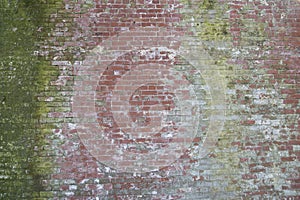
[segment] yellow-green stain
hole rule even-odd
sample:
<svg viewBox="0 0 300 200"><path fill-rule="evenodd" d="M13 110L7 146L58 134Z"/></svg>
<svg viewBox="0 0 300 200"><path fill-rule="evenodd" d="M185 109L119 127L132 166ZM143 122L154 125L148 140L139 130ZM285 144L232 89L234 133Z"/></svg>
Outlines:
<svg viewBox="0 0 300 200"><path fill-rule="evenodd" d="M219 74L218 78L213 79L219 87L224 87L224 95L220 95L220 98L225 98L226 104L231 102L230 96L226 94L228 90L235 88L235 81L237 74L237 66L233 65L228 62L232 57L233 44L232 43L232 37L229 30L230 28L230 23L228 17L229 6L225 3L221 3L217 0L204 0L196 4L192 1L184 0L182 2L187 8L183 14L185 21L192 24L191 30L199 41L200 41L204 51L207 52L208 57L202 59L208 60L207 65L208 70ZM237 191L241 188L236 184L232 184L237 181L236 174L239 170L238 161L239 163L238 153L232 145L232 142L236 140L239 136L237 133L240 128L235 120L226 120L223 129L219 135L217 144L211 153L216 156L212 159L218 163L222 164L223 168L214 171L214 177L223 179L229 185L225 190L228 192ZM218 193L220 189L217 185L211 188L214 192ZM225 110L225 116L234 114L229 110ZM199 56L204 54L199 51ZM224 105L226 109L228 105Z"/></svg>
<svg viewBox="0 0 300 200"><path fill-rule="evenodd" d="M221 4L216 0L203 0L202 2L197 5L193 5L191 6L191 1L186 1L186 2L190 7L193 11L192 15L194 20L195 20L194 25L196 28L197 35L202 39L200 40L209 41L221 41L230 39L229 34L229 23L228 23L225 11L228 10L228 6L225 4ZM189 17L189 15L186 16Z"/></svg>
<svg viewBox="0 0 300 200"><path fill-rule="evenodd" d="M240 40L238 46L234 46L232 42L232 37L230 33L230 25L228 13L230 9L226 2L221 3L217 0L205 0L195 3L191 0L181 0L182 4L187 8L183 10L184 23L192 24L191 30L199 41L202 41L201 45L211 58L207 58L210 62L208 67L212 70L217 70L225 85L225 92L236 89L236 81L241 79L241 77L247 76L251 77L253 72L241 69L242 66L238 66L228 63L236 57L242 60L246 60L249 55L248 51L255 50L258 48L269 48L262 44L267 40L265 30L266 24L252 19L242 18L246 15L241 15L241 18L237 19L235 23L239 23L241 30ZM212 153L216 156L212 159L222 164L223 168L215 171L214 176L227 182L226 191L238 193L241 189L242 185L241 179L237 174L241 173L240 158L240 150L238 146L234 146L233 142L240 141L242 133L247 132L244 127L240 125L238 120L226 120L222 132L219 136L217 145ZM226 94L226 101L227 103L226 108L232 108L236 97ZM230 116L239 115L238 110L230 109L226 109L226 115ZM251 10L253 5L249 2L248 6L243 9L244 11ZM217 184L211 191L218 192L220 189ZM214 80L221 85L220 80ZM199 51L199 56L204 54Z"/></svg>

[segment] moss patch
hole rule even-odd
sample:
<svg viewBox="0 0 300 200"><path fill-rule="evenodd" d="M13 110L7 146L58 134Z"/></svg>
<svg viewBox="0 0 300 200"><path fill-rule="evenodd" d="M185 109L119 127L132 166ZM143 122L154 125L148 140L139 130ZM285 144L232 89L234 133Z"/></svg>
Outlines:
<svg viewBox="0 0 300 200"><path fill-rule="evenodd" d="M40 113L47 112L46 105L37 101L37 96L45 87L49 82L51 76L41 76L48 73L50 64L45 58L36 56L34 52L38 50L39 43L47 40L47 37L52 28L49 15L61 7L61 0L28 0L24 1L12 0L4 0L0 2L0 71L1 75L0 84L0 186L0 199L30 199L39 198L40 192L44 190L42 180L51 173L52 163L48 157L43 157L41 152L42 148L45 144L45 135L42 130L43 128L40 122Z"/></svg>

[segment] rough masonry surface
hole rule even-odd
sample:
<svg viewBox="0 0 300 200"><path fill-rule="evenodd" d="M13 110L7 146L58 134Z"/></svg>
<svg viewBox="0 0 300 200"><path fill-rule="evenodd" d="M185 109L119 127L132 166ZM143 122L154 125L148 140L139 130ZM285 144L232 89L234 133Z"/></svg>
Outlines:
<svg viewBox="0 0 300 200"><path fill-rule="evenodd" d="M0 198L55 199L300 199L299 159L300 143L299 129L300 100L300 2L296 0L125 0L65 0L61 1L41 1L40 5L50 8L39 23L28 20L24 26L39 32L30 41L36 45L24 50L27 59L34 60L38 74L23 74L35 80L38 87L30 93L28 102L11 98L12 89L6 84L0 95L1 132L0 177L1 183ZM22 54L14 50L8 55L0 55L12 61L1 61L0 69L6 77L17 74L21 66L34 66L28 62L16 62ZM24 130L6 128L13 118L6 114L21 104L25 107L29 103L33 106L30 124L25 116L17 124L23 124ZM14 44L26 46L17 39L28 38L28 35L15 35L16 38L6 39L8 48L19 49ZM14 131L32 138L22 144L21 139L16 142L8 136ZM14 162L9 158L22 158L21 153L12 153L21 147L28 150L24 155L27 159ZM11 14L19 19L33 12L24 4L24 14ZM17 1L3 1L1 9L14 13L8 3ZM15 179L23 187L16 193L12 183ZM13 33L23 26L17 23L9 29ZM1 43L9 36L1 33ZM7 166L15 166L15 171L7 171ZM17 85L18 76L10 83ZM8 24L8 19L4 17L0 20ZM16 2L15 7L22 6Z"/></svg>

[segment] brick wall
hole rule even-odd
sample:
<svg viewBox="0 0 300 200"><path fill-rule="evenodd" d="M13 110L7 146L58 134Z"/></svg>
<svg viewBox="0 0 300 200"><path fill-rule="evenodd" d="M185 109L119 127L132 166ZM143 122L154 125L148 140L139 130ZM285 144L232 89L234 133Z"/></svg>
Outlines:
<svg viewBox="0 0 300 200"><path fill-rule="evenodd" d="M93 0L65 0L62 6L49 16L53 27L45 41L39 44L38 54L49 60L53 69L59 70L59 75L49 83L39 95L39 101L49 109L39 117L48 145L40 149L45 157L53 160L52 172L49 176L41 178L43 188L39 194L42 199L45 191L53 199L300 199L299 159L300 141L299 132L300 28L300 5L298 1L264 0L241 0L237 1L221 0Z"/></svg>

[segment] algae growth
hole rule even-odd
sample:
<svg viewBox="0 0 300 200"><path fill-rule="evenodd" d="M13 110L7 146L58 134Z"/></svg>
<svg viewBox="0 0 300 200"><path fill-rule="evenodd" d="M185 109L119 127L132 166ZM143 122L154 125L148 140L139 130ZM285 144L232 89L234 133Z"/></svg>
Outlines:
<svg viewBox="0 0 300 200"><path fill-rule="evenodd" d="M47 1L39 0L28 0L24 1L12 0L0 0L0 48L0 118L0 199L33 199L42 197L47 198L50 194L45 193L42 181L51 173L51 161L48 157L43 157L41 150L46 141L43 131L43 125L40 124L40 114L47 111L46 106L43 102L38 102L37 95L43 90L50 80L49 71L53 74L55 71L44 57L35 55L40 43L47 40L48 34L51 31L50 14L56 11L61 4L58 0Z"/></svg>

